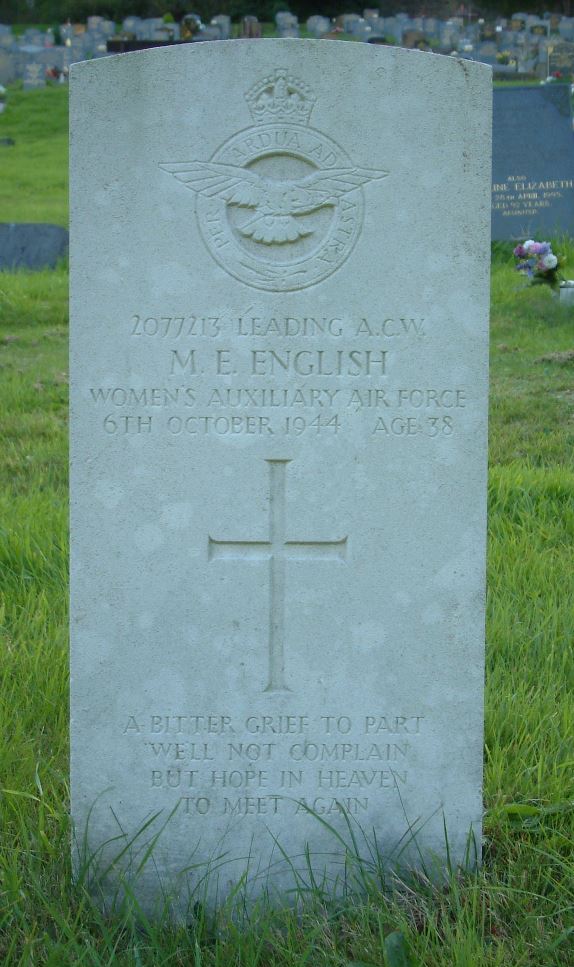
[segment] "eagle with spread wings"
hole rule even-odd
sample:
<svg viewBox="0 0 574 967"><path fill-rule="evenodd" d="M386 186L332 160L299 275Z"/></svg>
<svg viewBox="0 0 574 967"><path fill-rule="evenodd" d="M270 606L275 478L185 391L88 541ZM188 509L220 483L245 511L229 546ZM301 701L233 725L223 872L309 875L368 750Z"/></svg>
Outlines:
<svg viewBox="0 0 574 967"><path fill-rule="evenodd" d="M255 213L237 231L256 242L264 244L287 244L314 233L305 220L299 218L327 206L337 206L341 197L368 182L386 177L389 172L357 168L335 168L319 170L309 175L290 180L276 180L264 177L247 168L216 162L193 161L188 163L160 164L162 169L173 175L189 189L207 198L219 197L229 205L253 209Z"/></svg>

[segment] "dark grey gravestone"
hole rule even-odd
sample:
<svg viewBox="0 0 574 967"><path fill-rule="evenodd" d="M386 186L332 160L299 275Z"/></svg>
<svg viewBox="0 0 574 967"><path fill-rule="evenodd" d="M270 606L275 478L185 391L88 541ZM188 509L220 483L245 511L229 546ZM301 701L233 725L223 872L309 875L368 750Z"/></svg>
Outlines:
<svg viewBox="0 0 574 967"><path fill-rule="evenodd" d="M60 226L38 223L0 223L0 271L22 268L36 270L55 267L58 261L68 253L68 231Z"/></svg>
<svg viewBox="0 0 574 967"><path fill-rule="evenodd" d="M548 75L559 73L562 77L566 78L570 76L574 77L574 42L561 41L553 44L548 50Z"/></svg>
<svg viewBox="0 0 574 967"><path fill-rule="evenodd" d="M574 234L574 143L569 86L548 84L540 87L495 88L494 92L493 141L492 240L509 240L547 237L559 233Z"/></svg>
<svg viewBox="0 0 574 967"><path fill-rule="evenodd" d="M564 19L560 22L559 29L560 36L567 41L574 41L574 18L562 18Z"/></svg>
<svg viewBox="0 0 574 967"><path fill-rule="evenodd" d="M0 48L0 84L4 85L12 83L18 76L18 57L15 52L4 50Z"/></svg>

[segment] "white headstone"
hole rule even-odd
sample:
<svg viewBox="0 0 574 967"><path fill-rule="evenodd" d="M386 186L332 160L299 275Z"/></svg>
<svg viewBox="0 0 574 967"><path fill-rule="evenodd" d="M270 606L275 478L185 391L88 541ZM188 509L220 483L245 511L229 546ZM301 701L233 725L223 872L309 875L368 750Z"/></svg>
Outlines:
<svg viewBox="0 0 574 967"><path fill-rule="evenodd" d="M41 60L37 62L29 62L24 65L23 88L24 91L40 88L46 86L45 71L44 63Z"/></svg>
<svg viewBox="0 0 574 967"><path fill-rule="evenodd" d="M390 863L411 864L446 856L444 824L452 863L480 850L490 176L491 70L481 65L419 52L336 43L265 40L189 45L114 57L72 67L72 790L77 842L108 864L116 855L134 876L147 844L164 827L136 886L147 906L174 892L182 908L203 893L222 898L248 865L253 892L293 886L293 868L307 877L306 847L316 872L334 892L342 885L345 851L326 823L344 837L348 818Z"/></svg>

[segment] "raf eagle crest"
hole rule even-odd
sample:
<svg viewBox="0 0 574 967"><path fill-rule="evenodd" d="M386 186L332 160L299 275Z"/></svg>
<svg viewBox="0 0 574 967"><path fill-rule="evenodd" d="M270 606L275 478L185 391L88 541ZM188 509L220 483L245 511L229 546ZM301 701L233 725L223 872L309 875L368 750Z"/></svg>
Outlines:
<svg viewBox="0 0 574 967"><path fill-rule="evenodd" d="M354 246L362 226L363 206L362 185L386 177L390 172L354 166L345 153L334 141L307 125L315 102L309 87L280 68L249 91L246 98L257 127L233 136L207 161L160 163L160 167L197 195L197 216L204 240L215 259L228 273L256 288L280 291L298 289L320 282L343 264Z"/></svg>

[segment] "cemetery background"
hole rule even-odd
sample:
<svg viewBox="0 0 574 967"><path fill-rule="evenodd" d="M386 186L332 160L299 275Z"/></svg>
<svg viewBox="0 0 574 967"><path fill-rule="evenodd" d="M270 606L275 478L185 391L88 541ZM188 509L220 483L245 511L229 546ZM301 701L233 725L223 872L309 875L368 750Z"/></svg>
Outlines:
<svg viewBox="0 0 574 967"><path fill-rule="evenodd" d="M22 80L26 89L43 86L47 79L65 82L72 63L152 46L247 37L263 37L337 39L423 49L492 65L495 77L543 81L568 81L574 74L574 18L567 13L513 13L502 5L491 11L486 4L479 11L438 2L421 13L411 4L362 9L356 4L329 6L328 17L319 12L321 5L299 6L293 13L277 0L256 0L247 8L227 0L201 0L192 13L178 1L168 6L160 2L135 5L118 0L101 15L95 15L91 1L60 5L48 2L32 4L27 13L52 19L51 23L21 23L18 11L6 0L0 3L0 85Z"/></svg>
<svg viewBox="0 0 574 967"><path fill-rule="evenodd" d="M106 921L93 909L81 885L72 888L68 857L66 551L67 274L65 266L51 272L0 275L0 410L1 416L0 575L2 587L0 713L3 723L0 812L0 956L6 964L73 963L155 964L161 962L208 964L365 965L531 965L574 964L574 824L572 779L574 702L572 547L574 516L572 321L545 290L524 290L514 272L508 245L496 248L493 267L490 516L484 867L475 877L453 877L447 889L435 890L421 878L402 898L384 899L375 864L362 870L367 899L329 910L316 890L309 893L306 917L264 912L240 928L224 920L218 933L201 920L188 932L155 925L141 932L130 919ZM0 133L15 138L17 150L0 185L3 218L66 223L65 144L66 90L47 89L25 94L14 90ZM553 243L574 264L574 245L565 238Z"/></svg>

